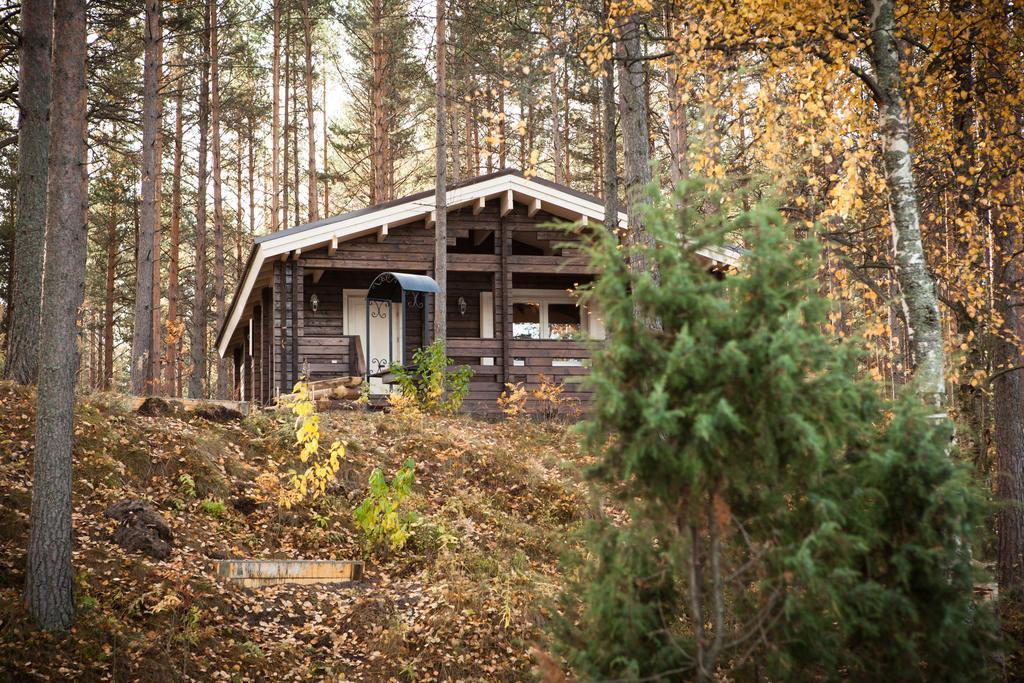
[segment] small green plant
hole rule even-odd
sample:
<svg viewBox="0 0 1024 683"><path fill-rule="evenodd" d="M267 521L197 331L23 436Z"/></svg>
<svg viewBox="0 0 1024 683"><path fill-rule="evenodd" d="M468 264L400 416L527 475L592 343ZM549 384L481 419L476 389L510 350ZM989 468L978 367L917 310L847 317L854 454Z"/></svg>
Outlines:
<svg viewBox="0 0 1024 683"><path fill-rule="evenodd" d="M355 521L363 533L369 547L375 550L387 549L395 551L404 547L411 534L411 528L416 522L416 514L411 511L399 511L399 507L410 496L414 479L415 461L408 457L389 483L380 468L375 468L369 477L369 494L354 512Z"/></svg>
<svg viewBox="0 0 1024 683"><path fill-rule="evenodd" d="M178 489L179 496L186 502L195 498L197 493L195 481L192 476L186 473L180 475L178 480L179 484Z"/></svg>
<svg viewBox="0 0 1024 683"><path fill-rule="evenodd" d="M326 515L323 515L314 510L311 512L311 516L315 524L321 529L326 530L330 525L330 517Z"/></svg>
<svg viewBox="0 0 1024 683"><path fill-rule="evenodd" d="M473 372L471 368L462 366L449 370L456 362L445 355L444 348L439 340L415 351L413 358L413 366L410 370L398 365L393 365L389 370L394 374L402 396L422 412L452 414L458 411L468 391Z"/></svg>
<svg viewBox="0 0 1024 683"><path fill-rule="evenodd" d="M203 501L202 501L200 505L204 513L205 513L217 519L223 518L226 513L226 505L222 500L212 499L208 499Z"/></svg>

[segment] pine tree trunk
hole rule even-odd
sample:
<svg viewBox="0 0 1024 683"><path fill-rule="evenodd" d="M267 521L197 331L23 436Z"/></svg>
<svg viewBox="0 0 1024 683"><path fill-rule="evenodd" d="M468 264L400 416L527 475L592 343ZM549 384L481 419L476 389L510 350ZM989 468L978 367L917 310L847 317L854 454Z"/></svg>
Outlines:
<svg viewBox="0 0 1024 683"><path fill-rule="evenodd" d="M614 64L610 59L604 66L602 77L602 90L601 94L602 108L602 166L603 176L602 181L605 212L605 225L610 229L618 229L618 194L616 108Z"/></svg>
<svg viewBox="0 0 1024 683"><path fill-rule="evenodd" d="M563 142L559 111L558 80L558 74L557 61L554 61L549 76L549 90L551 111L552 161L554 169L554 179L556 183L565 183L564 173L562 144Z"/></svg>
<svg viewBox="0 0 1024 683"><path fill-rule="evenodd" d="M47 211L47 180L51 86L51 44L53 29L53 0L22 0L20 13L21 31L18 96L19 109L17 190L11 302L7 333L8 345L4 376L24 384L35 384L38 374L38 356L45 230Z"/></svg>
<svg viewBox="0 0 1024 683"><path fill-rule="evenodd" d="M162 232L162 185L163 179L162 166L164 147L164 136L163 132L164 116L163 90L166 84L164 65L164 48L162 27L158 36L157 53L158 77L157 110L157 121L155 147L155 215L153 247L152 328L150 356L150 369L147 377L151 393L157 393L161 383L162 341L161 280Z"/></svg>
<svg viewBox="0 0 1024 683"><path fill-rule="evenodd" d="M235 222L235 263L234 280L236 288L242 277L244 266L243 257L243 243L245 211L243 205L243 164L245 155L244 142L240 129L236 131L237 157L235 196L236 201Z"/></svg>
<svg viewBox="0 0 1024 683"><path fill-rule="evenodd" d="M571 153L570 137L571 133L570 124L570 96L569 85L570 81L568 64L565 64L563 72L563 122L562 133L563 137L564 169L563 181L568 185L572 183L571 162Z"/></svg>
<svg viewBox="0 0 1024 683"><path fill-rule="evenodd" d="M291 35L290 6L284 14L284 85L283 89L282 154L282 178L283 182L281 203L282 211L282 219L280 226L283 230L291 227L289 212L290 188L289 171L290 161L289 154L290 96L291 76L290 61Z"/></svg>
<svg viewBox="0 0 1024 683"><path fill-rule="evenodd" d="M308 221L312 222L318 219L315 124L314 119L313 90L312 46L312 26L309 5L309 0L302 0L302 14L304 34L305 66L306 112L308 139L307 178L308 212Z"/></svg>
<svg viewBox="0 0 1024 683"><path fill-rule="evenodd" d="M255 134L254 125L251 117L248 122L247 139L248 169L248 179L247 186L249 210L248 215L248 226L247 231L250 236L254 234L256 225L255 210L256 203L255 198L255 168L256 164L255 149ZM239 280L244 268L244 264L240 264Z"/></svg>
<svg viewBox="0 0 1024 683"><path fill-rule="evenodd" d="M217 0L211 0L209 4L210 10L210 81L212 144L212 169L214 216L214 243L215 250L214 271L214 290L216 325L218 330L222 327L225 317L225 248L222 173L220 110L218 23ZM217 377L215 398L224 399L228 397L228 378L229 366L228 359L221 357L218 353L216 360Z"/></svg>
<svg viewBox="0 0 1024 683"><path fill-rule="evenodd" d="M436 142L435 163L436 182L435 187L435 230L434 237L435 245L434 278L440 288L440 293L434 295L434 319L433 324L434 340L440 342L443 348L446 343L447 251L447 230L446 177L447 155L446 149L445 122L447 114L446 97L446 32L445 19L446 9L445 0L436 0L436 32L437 58L435 129Z"/></svg>
<svg viewBox="0 0 1024 683"><path fill-rule="evenodd" d="M1024 597L1024 469L1024 369L1024 358L1019 345L1024 338L1024 297L1020 285L1024 276L1019 254L1023 241L1013 221L1000 221L996 228L995 273L1001 292L995 297L997 313L1003 318L1004 333L995 335L995 364L997 375L993 381L993 395L997 468L996 497L1002 504L997 515L998 550L997 555L997 576L1001 595L1019 605Z"/></svg>
<svg viewBox="0 0 1024 683"><path fill-rule="evenodd" d="M622 60L619 67L620 113L623 139L625 196L627 207L628 225L625 244L650 244L650 237L646 231L642 207L647 201L646 192L651 179L648 119L644 87L644 64L638 19L635 15L628 17L622 27L620 47ZM647 260L640 255L632 254L630 258L630 268L637 272L649 271ZM658 272L652 271L656 278Z"/></svg>
<svg viewBox="0 0 1024 683"><path fill-rule="evenodd" d="M668 95L669 117L668 125L670 161L670 174L673 187L690 175L686 156L688 145L688 125L686 105L683 99L684 92L680 82L681 63L679 55L674 55L668 62L666 70L666 78ZM675 29L673 23L672 9L669 5L666 9L666 21L667 33L672 36Z"/></svg>
<svg viewBox="0 0 1024 683"><path fill-rule="evenodd" d="M330 208L330 179L328 167L328 141L329 133L327 111L327 103L326 66L324 73L321 79L322 85L322 118L323 140L322 148L323 162L323 214L326 218L331 215Z"/></svg>
<svg viewBox="0 0 1024 683"><path fill-rule="evenodd" d="M76 322L84 298L87 239L86 45L86 9L84 0L57 0L54 9L54 33L59 36L53 55L53 81L61 85L54 92L51 114L52 143L49 147L47 229L40 335L47 342L39 345L39 380L36 422L36 438L25 590L26 605L36 622L46 630L67 631L74 619L74 572L72 564L72 446L75 379L79 363Z"/></svg>
<svg viewBox="0 0 1024 683"><path fill-rule="evenodd" d="M119 245L117 232L118 224L117 204L111 201L110 208L110 215L107 229L106 244L106 255L103 345L104 353L101 386L103 390L110 390L112 386L113 374L114 316L114 297L115 291L117 258Z"/></svg>
<svg viewBox="0 0 1024 683"><path fill-rule="evenodd" d="M877 80L879 116L879 130L882 142L892 218L892 232L897 262L897 277L904 302L909 330L916 391L924 400L937 407L944 408L946 399L940 314L934 281L928 269L923 246L920 211L912 161L909 122L902 93L899 68L899 48L895 39L895 0L866 0L866 9L871 19L871 36L870 57Z"/></svg>
<svg viewBox="0 0 1024 683"><path fill-rule="evenodd" d="M207 336L206 267L207 187L208 138L210 121L209 89L210 85L210 24L209 3L204 16L204 28L201 35L202 51L199 102L199 141L197 179L197 192L194 281L194 293L192 305L192 326L190 340L190 358L189 395L193 398L205 398L204 388L207 372Z"/></svg>
<svg viewBox="0 0 1024 683"><path fill-rule="evenodd" d="M130 390L135 395L152 394L152 385L150 381L153 320L152 297L155 247L154 241L157 218L156 207L156 142L158 122L157 104L159 80L158 46L160 37L160 0L146 0L145 4L142 135L142 180L141 185L142 197L137 254L134 322L131 353Z"/></svg>
<svg viewBox="0 0 1024 683"><path fill-rule="evenodd" d="M300 188L300 178L301 170L299 160L300 156L299 149L299 90L297 82L292 85L292 118L291 122L292 144L291 150L293 155L292 161L293 177L292 193L294 204L293 216L295 224L299 224L302 220Z"/></svg>
<svg viewBox="0 0 1024 683"><path fill-rule="evenodd" d="M373 0L371 4L369 31L371 35L371 79L370 83L371 127L371 141L370 156L372 187L370 202L373 205L390 199L387 189L386 149L388 142L388 133L385 86L386 80L386 59L384 39L383 16L384 12L383 0Z"/></svg>
<svg viewBox="0 0 1024 683"><path fill-rule="evenodd" d="M504 170L507 166L507 137L506 108L504 78L504 64L502 60L499 67L500 81L498 89L498 170Z"/></svg>
<svg viewBox="0 0 1024 683"><path fill-rule="evenodd" d="M279 230L280 210L279 206L280 196L279 177L281 128L280 123L280 62L281 40L280 35L281 13L281 0L272 0L273 4L272 90L272 143L271 196L270 231L275 232Z"/></svg>
<svg viewBox="0 0 1024 683"><path fill-rule="evenodd" d="M170 396L180 396L180 387L177 381L181 344L180 333L176 330L178 325L180 249L180 228L182 201L181 191L183 156L183 109L184 87L182 81L184 75L180 61L184 55L180 47L177 55L179 63L174 70L176 87L175 98L175 119L169 245L167 297L168 301L167 320L169 329L175 329L174 339L168 345L164 381L164 392Z"/></svg>

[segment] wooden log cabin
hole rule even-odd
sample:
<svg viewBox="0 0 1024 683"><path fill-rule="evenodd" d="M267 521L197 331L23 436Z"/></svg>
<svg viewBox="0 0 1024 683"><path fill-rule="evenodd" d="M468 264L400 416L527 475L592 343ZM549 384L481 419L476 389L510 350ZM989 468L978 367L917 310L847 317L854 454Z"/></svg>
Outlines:
<svg viewBox="0 0 1024 683"><path fill-rule="evenodd" d="M256 238L216 343L218 353L233 360L236 397L265 404L291 389L304 374L312 381L361 374L368 377L374 394L387 391L380 377L392 362L408 361L432 331L432 293L403 275L429 276L414 280L432 283L434 248L434 194L431 190ZM593 268L572 244L578 237L551 224L568 221L584 229L602 229L604 208L600 200L562 185L509 170L479 177L449 188L447 198L448 263L446 284L448 355L475 371L463 410L483 414L497 412L496 400L507 382L523 382L531 389L545 380L565 384L565 394L585 405L589 397L583 383L590 351L580 338L603 339L604 331L599 312L579 307L571 290L596 276ZM734 266L737 254L726 250L705 254L710 263ZM410 281L396 288L396 278Z"/></svg>

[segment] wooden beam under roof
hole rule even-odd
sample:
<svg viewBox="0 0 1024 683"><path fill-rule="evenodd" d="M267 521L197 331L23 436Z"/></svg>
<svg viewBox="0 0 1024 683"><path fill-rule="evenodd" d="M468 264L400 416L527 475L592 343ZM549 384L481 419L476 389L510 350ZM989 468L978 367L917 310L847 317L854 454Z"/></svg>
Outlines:
<svg viewBox="0 0 1024 683"><path fill-rule="evenodd" d="M503 194L501 198L501 204L500 215L503 217L512 211L514 204L512 189L508 189Z"/></svg>
<svg viewBox="0 0 1024 683"><path fill-rule="evenodd" d="M473 215L478 215L482 212L486 205L486 197L479 197L473 201L473 206L472 211Z"/></svg>
<svg viewBox="0 0 1024 683"><path fill-rule="evenodd" d="M338 246L338 238L335 234L331 239L330 243L328 247L328 256L334 256L337 250Z"/></svg>
<svg viewBox="0 0 1024 683"><path fill-rule="evenodd" d="M534 198L530 203L528 209L528 216L532 217L541 210L542 203L540 199Z"/></svg>
<svg viewBox="0 0 1024 683"><path fill-rule="evenodd" d="M385 223L378 229L377 236L377 242L382 242L388 237L389 231L389 225Z"/></svg>

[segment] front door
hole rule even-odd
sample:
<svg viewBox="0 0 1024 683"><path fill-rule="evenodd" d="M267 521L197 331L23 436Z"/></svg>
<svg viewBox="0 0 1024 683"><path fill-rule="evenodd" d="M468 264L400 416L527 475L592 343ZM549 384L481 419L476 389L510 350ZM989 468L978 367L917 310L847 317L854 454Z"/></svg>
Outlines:
<svg viewBox="0 0 1024 683"><path fill-rule="evenodd" d="M402 312L400 303L394 303L390 306L385 302L370 302L369 320L370 324L369 349L367 345L366 324L367 317L366 300L366 290L352 290L346 289L343 294L345 303L344 314L344 334L349 335L359 335L362 344L368 372L372 375L387 369L392 362L402 363ZM376 394L386 393L387 389L380 378L370 378L370 392ZM390 345L389 342L389 321L391 326Z"/></svg>

